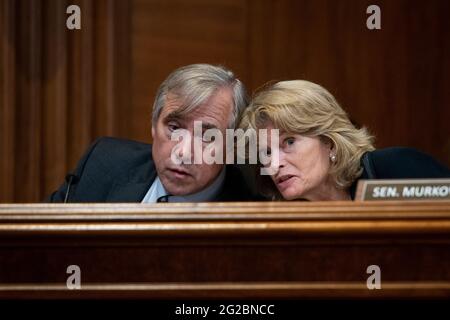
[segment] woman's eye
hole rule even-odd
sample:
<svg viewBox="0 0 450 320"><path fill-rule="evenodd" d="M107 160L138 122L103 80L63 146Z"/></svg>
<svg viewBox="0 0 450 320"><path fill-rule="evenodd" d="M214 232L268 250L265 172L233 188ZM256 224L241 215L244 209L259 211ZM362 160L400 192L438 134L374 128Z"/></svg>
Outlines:
<svg viewBox="0 0 450 320"><path fill-rule="evenodd" d="M295 143L295 139L293 138L289 138L285 139L285 142L286 146L291 146Z"/></svg>

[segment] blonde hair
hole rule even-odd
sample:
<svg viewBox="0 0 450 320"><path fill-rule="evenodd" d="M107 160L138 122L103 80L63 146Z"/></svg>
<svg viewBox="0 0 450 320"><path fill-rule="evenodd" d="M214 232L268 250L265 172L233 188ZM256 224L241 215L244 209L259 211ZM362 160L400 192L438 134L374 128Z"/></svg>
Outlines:
<svg viewBox="0 0 450 320"><path fill-rule="evenodd" d="M357 129L352 123L346 113L331 94L325 89L319 85L308 81L300 80L278 82L263 89L256 94L242 116L239 127L245 129L252 128L256 130L264 127L269 123L284 132L322 138L331 142L335 149L336 160L331 163L330 175L337 187L346 189L362 174L361 157L365 152L373 150L373 138L368 132L366 128ZM275 187L271 181L271 195L278 194Z"/></svg>

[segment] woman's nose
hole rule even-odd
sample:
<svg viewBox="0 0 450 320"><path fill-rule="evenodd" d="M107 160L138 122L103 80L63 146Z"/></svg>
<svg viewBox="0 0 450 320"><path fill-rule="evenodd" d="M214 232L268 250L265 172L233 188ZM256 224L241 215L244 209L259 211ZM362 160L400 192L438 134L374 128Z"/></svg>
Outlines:
<svg viewBox="0 0 450 320"><path fill-rule="evenodd" d="M269 166L270 174L273 175L277 174L281 168L283 168L285 165L284 153L282 151L275 149L274 149L271 155Z"/></svg>
<svg viewBox="0 0 450 320"><path fill-rule="evenodd" d="M277 168L281 168L285 166L285 155L283 151L278 149L276 153L274 155L273 160L274 164Z"/></svg>

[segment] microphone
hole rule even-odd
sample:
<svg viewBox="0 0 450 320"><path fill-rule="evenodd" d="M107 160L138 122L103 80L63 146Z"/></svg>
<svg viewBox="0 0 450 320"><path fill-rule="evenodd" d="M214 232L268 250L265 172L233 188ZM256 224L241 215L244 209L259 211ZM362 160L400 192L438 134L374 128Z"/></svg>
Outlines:
<svg viewBox="0 0 450 320"><path fill-rule="evenodd" d="M168 194L157 198L157 201L155 202L160 203L165 203L169 202L169 197L172 195Z"/></svg>
<svg viewBox="0 0 450 320"><path fill-rule="evenodd" d="M79 181L79 177L77 175L73 174L68 174L65 178L65 179L67 183L68 184L67 189L64 200L64 203L67 203L68 201L71 188L71 186Z"/></svg>

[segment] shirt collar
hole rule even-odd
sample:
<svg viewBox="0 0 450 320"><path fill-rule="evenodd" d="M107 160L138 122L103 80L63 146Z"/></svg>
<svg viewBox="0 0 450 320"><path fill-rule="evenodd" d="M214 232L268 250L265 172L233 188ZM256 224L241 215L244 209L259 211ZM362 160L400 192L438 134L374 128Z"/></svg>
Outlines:
<svg viewBox="0 0 450 320"><path fill-rule="evenodd" d="M206 188L196 193L192 194L178 196L174 195L168 196L168 202L202 202L211 201L217 198L221 191L225 180L226 166L224 167L218 176L213 182L213 183ZM156 185L156 189L159 197L164 196L168 194L158 176L155 181Z"/></svg>

